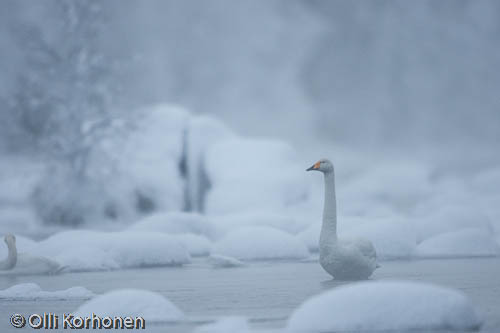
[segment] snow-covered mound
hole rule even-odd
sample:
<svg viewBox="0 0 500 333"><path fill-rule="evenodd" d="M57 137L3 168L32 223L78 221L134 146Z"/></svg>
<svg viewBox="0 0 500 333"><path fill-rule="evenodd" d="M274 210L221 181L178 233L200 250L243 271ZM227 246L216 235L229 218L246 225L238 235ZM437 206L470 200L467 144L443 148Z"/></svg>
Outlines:
<svg viewBox="0 0 500 333"><path fill-rule="evenodd" d="M101 317L108 316L113 317L118 316L143 317L147 323L156 322L176 322L184 320L185 317L182 311L178 309L175 305L162 295L150 291L130 289L123 289L109 292L94 298L80 306L74 313L75 316L91 316L93 312L94 314Z"/></svg>
<svg viewBox="0 0 500 333"><path fill-rule="evenodd" d="M376 249L378 258L382 260L387 259L395 259L408 258L412 256L416 246L416 235L413 227L402 218L377 218L365 217L361 218L362 224L352 228L348 228L351 223L351 218L344 217L342 223L347 225L345 232L341 232L340 237L349 239L358 238L363 238L371 241Z"/></svg>
<svg viewBox="0 0 500 333"><path fill-rule="evenodd" d="M234 133L220 121L212 117L203 115L199 116L192 116L189 121L186 138L187 186L188 209L199 212L204 210L204 198L210 184L209 183L204 164L206 151L215 143L235 137Z"/></svg>
<svg viewBox="0 0 500 333"><path fill-rule="evenodd" d="M160 266L171 265L180 265L190 262L190 256L184 244L175 237L161 233L145 232L133 232L127 231L121 232L67 231L57 234L39 243L34 249L38 254L43 255L58 261L70 271L81 271L104 270L134 267Z"/></svg>
<svg viewBox="0 0 500 333"><path fill-rule="evenodd" d="M215 228L212 221L208 218L202 215L196 213L176 212L162 212L153 214L142 219L128 228L129 231L137 231L158 232L172 234L185 234L189 233L208 237L212 239L215 235Z"/></svg>
<svg viewBox="0 0 500 333"><path fill-rule="evenodd" d="M208 214L215 215L252 211L283 212L289 207L307 200L308 185L303 166L298 162L293 149L288 145L280 141L269 140L234 139L214 144L207 152L205 158L205 168L211 187L205 202L205 210Z"/></svg>
<svg viewBox="0 0 500 333"><path fill-rule="evenodd" d="M363 282L342 286L313 297L306 301L293 312L288 322L288 330L292 332L311 332L405 330L467 330L478 329L482 322L471 303L460 291L423 283L391 281L380 282Z"/></svg>
<svg viewBox="0 0 500 333"><path fill-rule="evenodd" d="M228 232L241 227L248 226L264 226L271 227L294 234L304 229L309 225L310 221L305 219L297 218L289 215L283 214L260 212L249 212L245 213L240 213L223 215L223 216L212 217L217 230L217 235L223 235Z"/></svg>
<svg viewBox="0 0 500 333"><path fill-rule="evenodd" d="M231 257L214 254L209 257L208 258L208 262L215 268L225 268L240 267L246 265L238 259Z"/></svg>
<svg viewBox="0 0 500 333"><path fill-rule="evenodd" d="M302 242L306 245L310 252L318 252L319 250L319 240L321 229L321 223L313 223L307 228L299 233L297 236Z"/></svg>
<svg viewBox="0 0 500 333"><path fill-rule="evenodd" d="M117 129L92 149L87 170L89 180L99 184L103 193L97 193L106 204L100 209L104 211L108 218L130 221L135 219L143 213L150 213L156 210L182 210L184 206L184 179L179 166L184 154L185 131L189 118L189 113L180 107L163 104L144 108L138 112L136 118L123 120Z"/></svg>
<svg viewBox="0 0 500 333"><path fill-rule="evenodd" d="M182 243L187 249L192 256L200 256L207 255L211 252L212 242L206 237L214 238L215 230L210 220L202 215L196 213L174 212L169 212L165 213L157 213L144 218L138 222L129 227L127 231L134 232L157 232L174 235L173 237Z"/></svg>
<svg viewBox="0 0 500 333"><path fill-rule="evenodd" d="M73 287L65 290L49 291L43 291L40 286L34 283L25 283L21 284L18 284L6 289L0 291L0 299L9 300L66 300L85 299L89 299L93 297L94 293L83 287Z"/></svg>
<svg viewBox="0 0 500 333"><path fill-rule="evenodd" d="M425 240L417 246L415 253L416 256L421 257L449 257L484 256L495 256L500 255L500 247L493 236L489 233L477 228L467 228L461 230L440 234Z"/></svg>
<svg viewBox="0 0 500 333"><path fill-rule="evenodd" d="M309 253L305 245L296 237L274 228L258 226L260 227L243 227L229 233L214 245L214 253L237 258L244 260L274 259L300 259L308 257Z"/></svg>
<svg viewBox="0 0 500 333"><path fill-rule="evenodd" d="M466 206L459 206L455 204L445 206L439 208L434 212L418 218L414 224L417 230L418 241L422 241L440 234L457 231L466 228L478 228L486 231L491 229L489 218L485 215L481 209L475 205L469 202Z"/></svg>
<svg viewBox="0 0 500 333"><path fill-rule="evenodd" d="M247 319L243 317L223 317L215 322L211 323L201 326L194 330L194 333L247 333L251 332Z"/></svg>

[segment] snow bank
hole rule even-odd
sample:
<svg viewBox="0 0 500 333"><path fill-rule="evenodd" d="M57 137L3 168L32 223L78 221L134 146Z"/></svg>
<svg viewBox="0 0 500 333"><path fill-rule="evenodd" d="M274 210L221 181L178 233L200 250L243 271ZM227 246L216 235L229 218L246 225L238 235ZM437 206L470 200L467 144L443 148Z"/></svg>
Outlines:
<svg viewBox="0 0 500 333"><path fill-rule="evenodd" d="M196 213L176 212L168 212L164 213L156 213L142 219L128 228L129 231L135 231L158 232L172 234L184 234L188 233L205 236L209 238L213 239L216 233L214 225L211 219Z"/></svg>
<svg viewBox="0 0 500 333"><path fill-rule="evenodd" d="M208 262L215 268L225 268L240 267L245 265L244 263L237 259L232 257L217 255L214 254L209 257L208 258Z"/></svg>
<svg viewBox="0 0 500 333"><path fill-rule="evenodd" d="M213 323L207 324L199 327L194 330L194 333L246 333L250 332L250 327L249 327L247 319L243 317L225 317L220 319Z"/></svg>
<svg viewBox="0 0 500 333"><path fill-rule="evenodd" d="M416 249L415 255L419 257L453 257L476 256L495 256L500 255L500 247L490 232L475 228L467 228L461 230L440 234L423 241Z"/></svg>
<svg viewBox="0 0 500 333"><path fill-rule="evenodd" d="M351 177L338 193L339 200L342 204L340 208L345 215L369 215L374 216L373 210L382 207L387 207L392 211L398 213L407 213L415 208L416 204L432 195L433 188L430 179L430 170L428 166L420 164L415 161L394 160L384 161L377 161L376 163L372 160L368 162L369 167L358 173L355 177Z"/></svg>
<svg viewBox="0 0 500 333"><path fill-rule="evenodd" d="M313 297L306 301L293 312L288 322L288 329L292 332L360 331L389 330L469 330L479 328L482 322L475 310L466 297L460 292L450 289L422 283L410 282L383 281L379 282L363 282L342 286Z"/></svg>
<svg viewBox="0 0 500 333"><path fill-rule="evenodd" d="M235 134L220 121L212 117L202 115L191 117L188 124L186 148L187 154L187 196L190 210L199 212L204 211L205 197L207 191L210 184L204 168L204 164L206 152L215 143L235 137Z"/></svg>
<svg viewBox="0 0 500 333"><path fill-rule="evenodd" d="M350 218L344 217L341 223L346 225L346 231L340 233L340 238L363 238L371 241L376 249L378 258L383 260L386 259L397 259L408 258L412 256L416 247L416 235L413 226L402 217L394 218L375 218L365 217L361 218L362 224L349 228Z"/></svg>
<svg viewBox="0 0 500 333"><path fill-rule="evenodd" d="M156 210L182 210L184 206L184 179L186 175L181 172L180 164L184 156L185 132L189 118L189 113L183 109L175 106L162 104L141 109L136 118L124 120L117 130L95 146L91 152L87 173L92 181L101 185L102 192L101 196L106 203L100 208L108 218L130 221L135 219L142 213L150 213Z"/></svg>
<svg viewBox="0 0 500 333"><path fill-rule="evenodd" d="M133 317L143 317L147 323L156 322L176 322L181 321L185 318L183 313L172 303L160 294L145 290L123 289L109 292L94 298L80 306L74 313L75 316L91 316L93 312L94 314L101 317L108 316L112 317L119 316L124 317L128 316Z"/></svg>
<svg viewBox="0 0 500 333"><path fill-rule="evenodd" d="M174 265L184 264L190 262L190 256L184 244L173 236L159 233L145 232L112 232L108 233L91 231L65 231L57 234L39 243L34 249L38 254L46 256L58 261L70 271L81 271L104 270L123 268Z"/></svg>
<svg viewBox="0 0 500 333"><path fill-rule="evenodd" d="M486 231L491 229L490 220L483 212L484 211L471 202L470 201L467 205L460 206L456 204L450 204L441 207L436 210L430 211L433 213L422 216L415 220L415 225L417 232L418 240L421 241L440 234L451 232L466 228L478 228Z"/></svg>
<svg viewBox="0 0 500 333"><path fill-rule="evenodd" d="M296 237L279 230L269 227L263 227L243 227L229 233L214 245L214 253L246 260L273 259L301 259L309 256L306 246Z"/></svg>
<svg viewBox="0 0 500 333"><path fill-rule="evenodd" d="M268 140L232 139L215 144L207 152L205 158L205 167L211 188L207 195L205 206L205 211L211 215L220 215L234 213L259 211L264 212L282 212L291 206L307 200L308 192L308 184L305 174L303 165L298 163L293 149L282 141Z"/></svg>
<svg viewBox="0 0 500 333"><path fill-rule="evenodd" d="M34 283L25 283L21 284L18 284L6 289L0 291L0 299L7 300L66 300L85 299L89 299L93 297L94 293L83 287L73 287L65 290L51 291L43 291L40 286Z"/></svg>
<svg viewBox="0 0 500 333"><path fill-rule="evenodd" d="M306 245L310 252L318 252L319 250L319 241L321 229L321 223L314 223L309 226L309 227L298 234L297 237Z"/></svg>
<svg viewBox="0 0 500 333"><path fill-rule="evenodd" d="M286 214L282 214L261 212L249 212L245 213L228 214L221 216L212 217L217 231L217 235L223 235L230 231L245 226L266 226L275 228L293 234L305 229L309 224L311 220L291 216Z"/></svg>
<svg viewBox="0 0 500 333"><path fill-rule="evenodd" d="M192 256L202 256L207 255L211 252L212 242L206 236L213 239L215 234L215 230L210 220L202 215L196 213L174 212L168 212L166 213L157 213L144 218L138 222L129 227L127 231L134 232L158 232L173 235L172 237L176 239L184 245Z"/></svg>

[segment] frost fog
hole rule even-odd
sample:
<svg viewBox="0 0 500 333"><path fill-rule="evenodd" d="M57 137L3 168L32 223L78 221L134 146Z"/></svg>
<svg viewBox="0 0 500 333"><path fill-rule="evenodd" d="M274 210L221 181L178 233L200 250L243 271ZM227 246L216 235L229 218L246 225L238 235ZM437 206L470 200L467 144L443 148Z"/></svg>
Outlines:
<svg viewBox="0 0 500 333"><path fill-rule="evenodd" d="M0 236L6 240L0 247L0 330L16 330L9 323L10 315L50 312L108 316L145 316L148 332L317 332L397 330L498 331L500 255L500 120L498 90L500 83L500 3L493 1L346 2L321 0L223 1L108 1L48 0L37 2L4 0L0 23L1 70L0 91ZM323 249L337 239L365 239L376 251L376 269L368 281L339 281L324 271ZM349 269L367 257L353 255L363 243L337 243L333 266ZM324 190L323 176L304 171L323 157L334 162L333 196ZM334 220L335 237L323 226Z"/></svg>

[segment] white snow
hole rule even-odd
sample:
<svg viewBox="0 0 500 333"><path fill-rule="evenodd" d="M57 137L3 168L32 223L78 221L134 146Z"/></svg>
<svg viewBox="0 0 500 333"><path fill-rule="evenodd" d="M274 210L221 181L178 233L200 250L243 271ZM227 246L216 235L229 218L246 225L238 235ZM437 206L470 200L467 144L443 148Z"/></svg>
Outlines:
<svg viewBox="0 0 500 333"><path fill-rule="evenodd" d="M238 317L224 317L219 319L213 323L206 324L195 329L193 333L246 333L250 332L250 327L249 327L247 319L243 317Z"/></svg>
<svg viewBox="0 0 500 333"><path fill-rule="evenodd" d="M190 262L190 256L184 244L175 237L161 233L145 232L132 232L128 231L118 232L74 231L65 231L57 234L39 243L35 248L38 253L58 261L69 271L80 271L103 270L122 268L173 265L180 265Z"/></svg>
<svg viewBox="0 0 500 333"><path fill-rule="evenodd" d="M309 225L310 221L306 219L298 218L290 215L267 212L249 212L245 213L230 214L219 216L213 216L212 219L214 222L218 235L222 235L237 228L245 226L266 226L275 228L290 233L294 234L304 229Z"/></svg>
<svg viewBox="0 0 500 333"><path fill-rule="evenodd" d="M319 223L312 223L309 227L298 234L297 237L306 245L310 252L318 252L319 250L319 240L321 229L321 222L317 222Z"/></svg>
<svg viewBox="0 0 500 333"><path fill-rule="evenodd" d="M231 257L214 254L213 254L208 257L208 262L215 268L225 268L240 267L245 265L243 262L235 258Z"/></svg>
<svg viewBox="0 0 500 333"><path fill-rule="evenodd" d="M209 186L204 163L206 152L215 143L235 137L235 134L221 122L217 119L206 115L197 116L193 115L189 120L186 139L187 157L187 185L189 204L189 208L193 211L199 212L204 210L204 197Z"/></svg>
<svg viewBox="0 0 500 333"><path fill-rule="evenodd" d="M89 299L93 297L94 293L83 287L73 287L65 290L49 291L44 291L37 283L22 283L0 291L0 299L7 300L17 300L15 301L24 300L70 300Z"/></svg>
<svg viewBox="0 0 500 333"><path fill-rule="evenodd" d="M495 256L500 255L500 247L491 233L478 228L466 228L461 230L440 234L425 240L417 246L415 255L419 257L455 257L478 256Z"/></svg>
<svg viewBox="0 0 500 333"><path fill-rule="evenodd" d="M289 207L307 200L309 187L303 167L297 160L294 150L284 142L274 140L240 139L233 139L214 144L207 152L205 158L205 166L208 178L211 184L205 203L205 211L210 215L220 215L232 213L251 212L269 212L278 213L286 211Z"/></svg>
<svg viewBox="0 0 500 333"><path fill-rule="evenodd" d="M349 227L353 219L348 217L343 217L340 223L346 225L345 231L340 233L340 237L349 239L358 238L363 238L371 241L376 249L377 257L382 260L387 259L397 259L408 258L412 256L416 247L416 235L413 226L402 217L380 218L370 217L356 218L363 222L355 227Z"/></svg>
<svg viewBox="0 0 500 333"><path fill-rule="evenodd" d="M180 107L164 104L144 108L138 113L138 117L126 121L121 135L115 135L102 141L92 152L87 172L92 179L100 184L106 193L106 197L120 219L133 220L142 211L149 213L154 210L182 210L184 203L184 181L180 171L179 164L183 155L184 137L190 113Z"/></svg>
<svg viewBox="0 0 500 333"><path fill-rule="evenodd" d="M378 282L361 282L338 287L308 299L293 312L288 322L288 331L295 332L360 331L401 330L470 330L479 328L482 322L471 303L461 292L451 289L424 283L392 281L382 281Z"/></svg>
<svg viewBox="0 0 500 333"><path fill-rule="evenodd" d="M233 257L242 260L289 259L302 259L308 257L309 253L306 246L296 237L274 228L259 226L254 227L242 227L230 232L218 242L215 244L213 252L221 255Z"/></svg>
<svg viewBox="0 0 500 333"><path fill-rule="evenodd" d="M151 232L169 234L183 244L192 256L200 256L207 255L211 252L212 242L206 237L214 238L215 233L215 229L212 224L211 220L197 213L173 212L161 212L146 217L129 227L127 231L134 232Z"/></svg>
<svg viewBox="0 0 500 333"><path fill-rule="evenodd" d="M175 212L158 212L142 219L128 228L129 231L137 231L158 232L172 234L183 234L190 233L207 237L213 239L215 235L215 228L211 219L197 213Z"/></svg>
<svg viewBox="0 0 500 333"><path fill-rule="evenodd" d="M96 297L80 306L74 313L75 316L91 316L93 312L94 314L101 317L107 316L114 317L116 316L143 317L147 323L158 322L176 322L184 320L185 317L182 311L165 297L157 293L145 290L125 289L112 291Z"/></svg>
<svg viewBox="0 0 500 333"><path fill-rule="evenodd" d="M418 217L414 223L417 230L418 241L421 241L440 234L455 231L466 228L478 228L486 231L491 229L490 220L477 205L470 201L467 205L463 205L449 204L438 208L425 216Z"/></svg>

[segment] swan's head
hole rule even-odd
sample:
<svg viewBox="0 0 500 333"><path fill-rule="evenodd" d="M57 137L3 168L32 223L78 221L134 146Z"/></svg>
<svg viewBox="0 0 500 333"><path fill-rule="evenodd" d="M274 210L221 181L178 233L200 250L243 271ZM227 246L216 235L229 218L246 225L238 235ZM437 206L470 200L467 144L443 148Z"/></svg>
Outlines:
<svg viewBox="0 0 500 333"><path fill-rule="evenodd" d="M12 234L7 234L4 238L5 243L8 245L15 245L16 241L16 237Z"/></svg>
<svg viewBox="0 0 500 333"><path fill-rule="evenodd" d="M331 161L325 158L318 160L313 166L309 167L311 168L306 169L306 171L313 171L311 170L319 171L325 173L329 173L333 172L333 165Z"/></svg>

